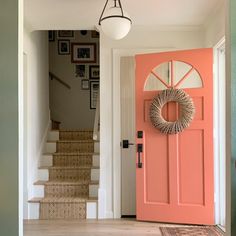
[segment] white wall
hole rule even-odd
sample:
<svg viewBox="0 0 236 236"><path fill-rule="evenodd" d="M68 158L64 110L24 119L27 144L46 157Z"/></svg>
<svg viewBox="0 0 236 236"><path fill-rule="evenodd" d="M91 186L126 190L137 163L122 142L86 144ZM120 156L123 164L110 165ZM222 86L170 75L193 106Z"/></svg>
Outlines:
<svg viewBox="0 0 236 236"><path fill-rule="evenodd" d="M212 47L216 45L225 35L225 28L226 22L225 24L226 19L225 12L226 8L225 3L226 5L226 1L223 1L220 5L216 7L215 11L213 11L205 25L205 46L208 47Z"/></svg>
<svg viewBox="0 0 236 236"><path fill-rule="evenodd" d="M33 184L37 179L38 160L41 155L49 123L50 118L49 109L49 85L48 70L49 72L48 63L48 35L46 31L41 31L29 32L26 28L24 31L24 52L27 58L27 75L24 75L24 79L27 78L27 87L24 92L24 94L27 98L27 110L25 110L26 114L24 114L27 119L27 127L23 130L28 130L27 135L28 139L27 144L27 151L28 155L23 158L27 158L27 163L28 169L27 173L28 179L27 177L28 183L24 187L24 199L31 199L34 195L34 191ZM26 202L24 202L24 206L26 209ZM23 217L27 218L27 214Z"/></svg>
<svg viewBox="0 0 236 236"><path fill-rule="evenodd" d="M54 42L49 42L49 63L50 71L71 86L71 90L67 88L55 80L50 80L50 105L51 117L53 120L60 121L62 129L93 129L95 114L95 109L90 109L90 90L81 90L81 79L89 79L89 65L99 65L99 38L91 38L91 31L87 31L87 35L81 35L80 31L74 31L74 38L70 39L65 37L65 40L70 40L70 43L96 43L97 55L97 63L80 63L86 66L86 75L84 78L76 77L75 71L75 67L76 63L71 63L71 53L68 55L58 55L58 41L57 36Z"/></svg>
<svg viewBox="0 0 236 236"><path fill-rule="evenodd" d="M188 27L174 28L168 29L166 26L166 31L156 29L148 30L142 27L137 28L133 28L129 35L124 39L120 41L114 41L101 34L100 43L100 50L101 54L100 59L100 73L101 77L100 82L100 102L101 106L100 131L100 140L101 160L100 165L101 167L99 197L99 218L113 218L114 214L113 197L113 175L112 171L113 167L113 150L120 147L120 143L115 143L113 147L113 130L116 124L113 123L113 119L116 115L117 117L116 108L112 103L113 99L113 94L116 94L116 91L113 91L113 67L112 63L113 49L124 49L145 48L149 49L156 48L160 49L163 48L173 48L173 50L199 48L204 47L204 32L196 28L192 29Z"/></svg>

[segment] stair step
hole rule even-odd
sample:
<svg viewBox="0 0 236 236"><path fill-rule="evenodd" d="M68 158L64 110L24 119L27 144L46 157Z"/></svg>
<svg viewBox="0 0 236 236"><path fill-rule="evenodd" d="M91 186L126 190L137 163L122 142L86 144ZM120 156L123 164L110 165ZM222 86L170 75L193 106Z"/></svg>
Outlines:
<svg viewBox="0 0 236 236"><path fill-rule="evenodd" d="M40 203L40 201L44 198L35 198L37 197L33 198L29 200L28 199L28 203Z"/></svg>
<svg viewBox="0 0 236 236"><path fill-rule="evenodd" d="M33 198L29 200L28 199L28 203L41 203L42 202L44 198ZM96 197L89 197L91 198L86 198L85 201L88 202L97 202L98 200L98 198ZM55 198L50 198L53 199Z"/></svg>
<svg viewBox="0 0 236 236"><path fill-rule="evenodd" d="M50 155L65 156L63 155L72 156L77 156L92 155L99 155L99 153L91 152L69 152L71 153L65 152L59 152L55 153L52 153L54 154L48 153L44 153L44 155Z"/></svg>
<svg viewBox="0 0 236 236"><path fill-rule="evenodd" d="M87 169L85 170L90 169L99 169L99 167L97 166L75 166L77 167L73 166L40 166L39 168L40 170L44 169L53 170L76 170L74 169L82 170Z"/></svg>
<svg viewBox="0 0 236 236"><path fill-rule="evenodd" d="M89 140L82 140L78 141L58 141L56 145L56 152L70 152L68 153L73 152L94 152L94 145L95 145L93 141Z"/></svg>
<svg viewBox="0 0 236 236"><path fill-rule="evenodd" d="M48 220L51 219L86 219L87 214L86 213L86 207L87 203L85 198L69 198L65 197L55 198L48 197L50 198L45 198L40 201L40 219Z"/></svg>
<svg viewBox="0 0 236 236"><path fill-rule="evenodd" d="M66 154L62 155L57 155L57 153L53 155L53 166L92 166L93 162L93 154L81 155L73 154L75 155L69 155Z"/></svg>
<svg viewBox="0 0 236 236"><path fill-rule="evenodd" d="M40 180L36 182L35 181L34 185L82 185L86 184L91 185L98 185L99 183L99 181L91 181L87 182L77 181L42 181Z"/></svg>
<svg viewBox="0 0 236 236"><path fill-rule="evenodd" d="M57 144L58 143L94 143L93 139L87 139L85 140L60 140L56 141ZM51 142L55 142L55 141L48 141Z"/></svg>
<svg viewBox="0 0 236 236"><path fill-rule="evenodd" d="M59 133L59 139L62 140L80 140L91 139L89 140L93 139L93 131L89 130L79 131L72 131L66 130L62 131L62 129Z"/></svg>

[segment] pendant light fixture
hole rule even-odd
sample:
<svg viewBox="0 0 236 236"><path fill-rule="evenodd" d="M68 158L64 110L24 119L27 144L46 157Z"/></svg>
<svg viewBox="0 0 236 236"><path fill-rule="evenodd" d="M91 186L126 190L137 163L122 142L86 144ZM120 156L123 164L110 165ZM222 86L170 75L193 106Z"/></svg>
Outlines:
<svg viewBox="0 0 236 236"><path fill-rule="evenodd" d="M101 25L101 28L104 33L109 37L113 39L118 40L124 38L129 32L131 28L132 22L127 13L123 10L121 2L121 0L106 0L106 2L103 10L99 20L99 25ZM109 7L108 4L109 1L114 1L113 5Z"/></svg>

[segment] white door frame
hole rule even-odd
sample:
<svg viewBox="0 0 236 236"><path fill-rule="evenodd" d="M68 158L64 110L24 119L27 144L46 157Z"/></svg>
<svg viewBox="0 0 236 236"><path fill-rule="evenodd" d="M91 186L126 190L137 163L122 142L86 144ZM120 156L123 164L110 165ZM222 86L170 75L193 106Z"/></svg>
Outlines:
<svg viewBox="0 0 236 236"><path fill-rule="evenodd" d="M222 51L225 51L225 38L223 38L214 46L214 78L213 82L214 90L214 165L215 179L214 177L215 185L215 223L218 225L225 225L225 220L226 198L225 194L226 194L226 142L226 81L226 75L222 80L221 62L222 64ZM224 60L226 59L224 55ZM226 73L226 67L225 70Z"/></svg>
<svg viewBox="0 0 236 236"><path fill-rule="evenodd" d="M112 49L113 59L113 88L112 86L113 92L113 114L117 114L113 116L113 181L113 204L114 218L121 218L121 151L120 147L121 135L121 125L120 92L120 58L126 56L135 56L136 54L147 53L154 53L166 51L176 50L176 48L154 48L150 49ZM215 177L215 202L216 200L215 209L216 214L215 221L216 223L220 222L219 213L219 187ZM219 164L219 157L215 158L214 155L214 160L215 166L218 170ZM214 91L219 90L214 86L219 86L221 86L213 81ZM219 140L218 133L214 132L214 136L215 140ZM214 93L214 106L215 104L215 96L219 96ZM214 122L214 131L218 130L216 127ZM217 114L215 110L214 115L214 119ZM219 47L219 44L215 45ZM215 57L215 50L214 55ZM215 73L214 76L215 79Z"/></svg>

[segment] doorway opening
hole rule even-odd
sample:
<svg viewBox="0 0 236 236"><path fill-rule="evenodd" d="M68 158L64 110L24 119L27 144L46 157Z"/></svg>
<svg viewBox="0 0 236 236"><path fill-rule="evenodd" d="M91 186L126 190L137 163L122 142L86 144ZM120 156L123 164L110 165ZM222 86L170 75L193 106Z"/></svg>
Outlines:
<svg viewBox="0 0 236 236"><path fill-rule="evenodd" d="M98 219L98 200L100 153L100 101L99 97L100 69L99 53L100 47L100 36L98 32L93 30L58 30L56 31L36 31L27 33L25 50L30 52L24 58L25 65L24 70L25 77L33 78L27 84L27 91L32 93L32 97L37 98L37 102L29 104L25 110L24 127L29 133L25 133L25 142L33 143L37 141L38 146L28 152L24 164L25 171L24 182L24 219ZM27 116L33 109L40 111L43 107L43 112L38 112L36 122L31 121L36 116L33 112ZM31 132L33 122L40 132L36 134ZM25 100L30 97L25 92ZM43 119L42 125L37 124ZM26 65L28 61L31 65Z"/></svg>
<svg viewBox="0 0 236 236"><path fill-rule="evenodd" d="M121 141L130 137L129 143L131 144L129 149L121 149L121 208L120 215L136 215L135 204L136 199L134 191L135 189L135 180L133 182L133 187L124 172L127 172L131 179L135 179L135 172L131 173L136 163L135 159L136 149L134 145L132 145L135 141L135 126L134 121L132 124L126 120L125 115L129 110L129 116L133 117L133 121L135 120L132 114L135 111L128 105L130 104L134 106L134 100L132 100L132 95L134 94L134 82L127 77L134 78L134 56L126 56L132 53L125 53L120 51L115 53L120 60L120 77L121 85L120 83L121 92L120 96L121 102ZM225 45L224 40L221 40L214 49L214 127L214 150L215 154L214 158L215 178L215 223L224 229L225 223L225 49L224 51ZM128 202L131 210L127 212L129 208L125 207ZM124 102L124 97L128 98L128 102ZM130 131L131 136L126 136ZM127 187L132 190L127 192L127 191ZM126 127L131 127L129 131ZM123 189L122 183L126 187ZM125 198L126 203L122 202ZM133 86L133 87L129 88L126 86Z"/></svg>

